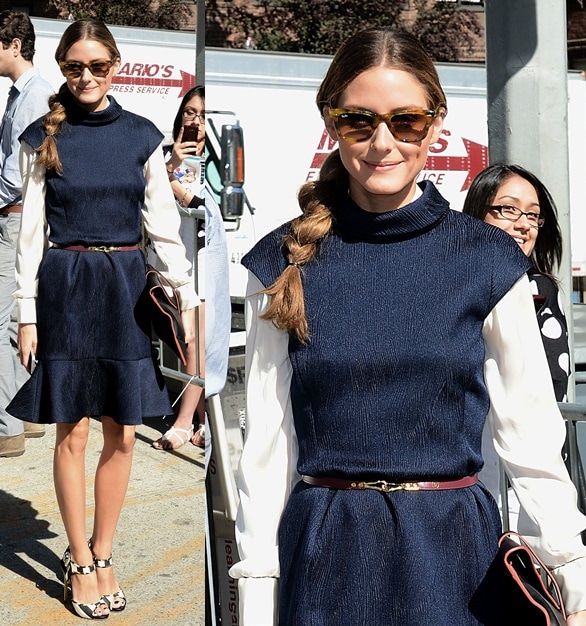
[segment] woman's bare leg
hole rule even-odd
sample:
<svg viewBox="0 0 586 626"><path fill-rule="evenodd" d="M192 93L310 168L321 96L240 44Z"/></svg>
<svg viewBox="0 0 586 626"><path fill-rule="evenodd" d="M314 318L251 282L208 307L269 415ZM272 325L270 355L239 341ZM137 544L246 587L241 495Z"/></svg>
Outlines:
<svg viewBox="0 0 586 626"><path fill-rule="evenodd" d="M56 440L53 468L55 489L59 508L69 543L72 561L81 566L93 565L93 558L87 543L86 524L86 499L85 454L89 431L89 418L84 418L75 424L56 424ZM78 603L94 603L101 597L96 573L85 575L75 575L71 576L72 596Z"/></svg>
<svg viewBox="0 0 586 626"><path fill-rule="evenodd" d="M181 429L178 434L181 438L185 439L185 431L189 432L193 424L194 413L198 412L199 423L204 424L205 408L204 390L201 386L187 383L180 400L180 407L173 425L174 429ZM198 375L204 379L205 344L204 340L205 318L204 303L198 307L198 341L187 345L187 365L183 369L184 373L191 375ZM153 443L154 447L166 449L173 449L181 445L176 436L169 439L161 438ZM199 347L199 368L198 365L198 356L196 352L196 343Z"/></svg>
<svg viewBox="0 0 586 626"><path fill-rule="evenodd" d="M102 425L104 444L96 472L94 491L95 503L94 526L91 539L93 555L98 559L107 560L112 554L113 540L129 482L135 439L135 427L118 425L112 418L104 416L102 420ZM105 595L116 593L119 588L114 575L113 567L96 568L100 594Z"/></svg>

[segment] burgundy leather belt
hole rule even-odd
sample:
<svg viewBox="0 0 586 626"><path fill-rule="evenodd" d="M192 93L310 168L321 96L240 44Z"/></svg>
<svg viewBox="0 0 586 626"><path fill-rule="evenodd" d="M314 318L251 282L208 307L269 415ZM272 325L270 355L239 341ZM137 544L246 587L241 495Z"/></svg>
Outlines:
<svg viewBox="0 0 586 626"><path fill-rule="evenodd" d="M6 215L12 213L22 213L22 206L20 205L9 205L0 209L0 215Z"/></svg>
<svg viewBox="0 0 586 626"><path fill-rule="evenodd" d="M434 481L412 482L397 483L380 480L370 482L337 478L302 476L303 482L315 486L337 489L348 490L375 490L383 492L404 491L414 491L427 490L431 491L457 489L473 486L478 482L478 474L451 481Z"/></svg>
<svg viewBox="0 0 586 626"><path fill-rule="evenodd" d="M139 244L128 246L87 246L77 245L65 246L58 244L52 244L54 248L76 251L98 251L102 252L125 251L130 251L139 249Z"/></svg>

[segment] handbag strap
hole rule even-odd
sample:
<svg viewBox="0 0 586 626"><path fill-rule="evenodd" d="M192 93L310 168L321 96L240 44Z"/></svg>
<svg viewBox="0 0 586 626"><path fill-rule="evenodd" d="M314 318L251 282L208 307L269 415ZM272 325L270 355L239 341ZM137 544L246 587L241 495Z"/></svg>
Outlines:
<svg viewBox="0 0 586 626"><path fill-rule="evenodd" d="M567 616L564 605L563 598L560 587L548 566L541 559L533 548L522 535L513 531L507 531L499 538L499 547L505 539L510 539L518 543L520 548L525 549L532 559L539 565L546 576L547 576L548 582L553 588L553 590L557 596L557 599L552 597L555 603L559 604L559 608L565 620ZM547 593L551 596L551 593L548 589Z"/></svg>
<svg viewBox="0 0 586 626"><path fill-rule="evenodd" d="M519 544L527 549L530 553L532 557L545 571L550 572L550 570L541 559L532 547L523 536L513 531L508 531L503 534L499 540L499 546L503 539L509 538L516 540Z"/></svg>

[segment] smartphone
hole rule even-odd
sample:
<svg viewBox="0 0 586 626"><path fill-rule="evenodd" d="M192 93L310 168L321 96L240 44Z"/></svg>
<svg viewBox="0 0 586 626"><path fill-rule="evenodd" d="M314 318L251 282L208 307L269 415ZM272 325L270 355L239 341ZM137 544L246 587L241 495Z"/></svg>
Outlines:
<svg viewBox="0 0 586 626"><path fill-rule="evenodd" d="M32 374L37 364L37 360L33 351L31 350L29 354L29 357L27 369L30 375L31 374Z"/></svg>
<svg viewBox="0 0 586 626"><path fill-rule="evenodd" d="M199 130L199 126L185 125L183 127L183 131L182 142L188 142L186 141L194 142L198 141Z"/></svg>

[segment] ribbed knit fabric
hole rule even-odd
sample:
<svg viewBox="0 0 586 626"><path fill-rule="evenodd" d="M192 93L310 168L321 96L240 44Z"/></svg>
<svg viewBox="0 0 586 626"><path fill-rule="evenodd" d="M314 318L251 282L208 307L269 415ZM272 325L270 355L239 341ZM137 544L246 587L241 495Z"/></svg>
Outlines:
<svg viewBox="0 0 586 626"><path fill-rule="evenodd" d="M145 283L145 264L141 250L104 253L49 248L40 266L37 303L38 355L39 363L31 378L22 388L7 409L14 417L33 422L75 422L85 416L108 415L121 424L140 424L143 417L160 416L172 412L162 376L153 360L150 336L150 324L139 302ZM109 107L91 114L72 103L68 104L68 119L56 137L58 152L63 165L63 175L47 172L46 211L51 241L61 245L132 245L141 241L141 212L145 192L144 166L163 136L149 120L123 110L111 97ZM21 140L37 148L45 137L38 120L22 133Z"/></svg>
<svg viewBox="0 0 586 626"><path fill-rule="evenodd" d="M530 265L510 235L451 209L431 183L426 183L421 198L399 210L377 215L362 210L345 195L336 206L334 232L322 243L318 259L301 270L311 339L306 347L291 339L289 349L293 372L291 391L294 421L299 441L298 469L301 474L401 481L453 479L472 474L481 468L481 433L490 401L483 380L483 321L498 301ZM279 535L281 570L281 625L286 626L476 626L495 622L481 620L467 608L494 554L500 527L498 510L483 486L445 492L390 493L326 490L299 483L292 494L283 515ZM242 261L268 287L286 264L280 244L287 225L265 237Z"/></svg>

